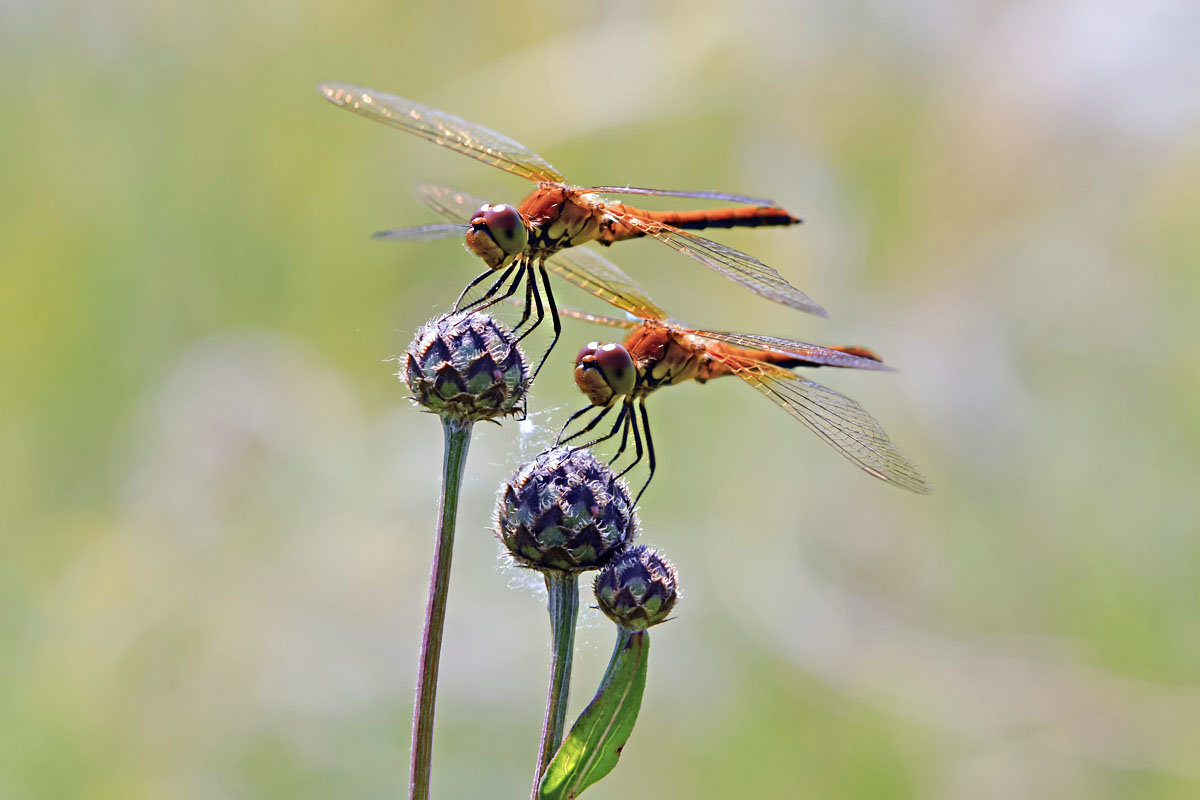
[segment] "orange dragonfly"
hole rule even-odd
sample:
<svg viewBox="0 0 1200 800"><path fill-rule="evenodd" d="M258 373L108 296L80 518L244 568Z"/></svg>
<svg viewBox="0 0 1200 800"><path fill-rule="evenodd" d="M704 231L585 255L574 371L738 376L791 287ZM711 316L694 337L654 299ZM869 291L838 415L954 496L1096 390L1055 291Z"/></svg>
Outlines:
<svg viewBox="0 0 1200 800"><path fill-rule="evenodd" d="M383 232L384 238L427 239L464 232L467 246L489 267L469 284L455 305L458 309L469 290L499 273L482 298L467 307L484 306L513 295L524 280L528 305L535 305L530 331L545 318L541 295L544 290L554 327L553 348L561 328L544 261L558 251L592 241L605 245L642 236L652 237L767 298L799 310L826 316L824 308L790 284L773 268L751 256L689 232L710 227L747 227L791 225L801 221L768 200L718 192L670 191L623 186L572 186L544 159L513 140L480 125L397 96L343 83L324 83L318 90L335 104L538 183L538 188L517 206L484 203L466 218L466 228L443 225L426 226ZM696 198L747 205L743 207L689 211L648 211L600 197L603 193ZM520 324L531 318L528 312Z"/></svg>
<svg viewBox="0 0 1200 800"><path fill-rule="evenodd" d="M829 367L891 371L872 351L854 347L824 347L776 337L688 328L671 319L643 293L635 301L619 305L634 318L622 319L561 309L567 316L629 331L622 344L591 342L578 353L573 377L590 404L572 415L563 426L555 445L568 443L592 431L614 408L620 408L609 432L578 447L591 447L620 435L620 443L612 459L614 465L624 452L632 433L635 451L632 462L620 472L622 476L642 460L644 439L650 474L637 496L638 500L654 476L656 462L645 397L662 387L692 381L700 382L735 374L785 410L865 472L888 483L919 493L929 493L929 484L917 468L898 450L877 422L857 402L791 371L796 368ZM577 432L564 437L571 424L594 410L592 418ZM627 298L637 290L626 289Z"/></svg>

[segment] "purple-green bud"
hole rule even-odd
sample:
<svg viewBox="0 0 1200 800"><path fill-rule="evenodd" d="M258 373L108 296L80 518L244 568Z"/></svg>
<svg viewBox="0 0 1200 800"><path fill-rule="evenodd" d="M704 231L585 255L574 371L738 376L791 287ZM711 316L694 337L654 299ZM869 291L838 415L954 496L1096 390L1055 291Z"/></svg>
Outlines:
<svg viewBox="0 0 1200 800"><path fill-rule="evenodd" d="M484 313L471 312L445 315L429 322L419 330L407 353L404 378L416 402L437 414L473 422L519 413L531 380L527 362L512 331Z"/></svg>
<svg viewBox="0 0 1200 800"><path fill-rule="evenodd" d="M666 620L678 598L677 574L673 565L661 557L656 551L645 546L635 546L618 555L603 569L594 582L594 591L602 611L619 626L635 631L642 630Z"/></svg>
<svg viewBox="0 0 1200 800"><path fill-rule="evenodd" d="M589 450L559 447L542 453L526 464L501 488L495 519L496 533L517 563L537 569L576 572L600 568L631 542L636 532L636 519L632 500L627 487L606 464L599 463Z"/></svg>

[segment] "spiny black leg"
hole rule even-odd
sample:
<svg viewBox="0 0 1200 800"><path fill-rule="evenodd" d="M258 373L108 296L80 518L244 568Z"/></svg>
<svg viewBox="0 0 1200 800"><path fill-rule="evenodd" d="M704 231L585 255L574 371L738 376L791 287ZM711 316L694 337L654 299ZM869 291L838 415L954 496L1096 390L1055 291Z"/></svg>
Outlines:
<svg viewBox="0 0 1200 800"><path fill-rule="evenodd" d="M476 307L476 310L483 310L507 299L512 296L520 285L523 278L530 273L530 269L527 264L522 263L506 289L501 293L490 299L484 298L488 301Z"/></svg>
<svg viewBox="0 0 1200 800"><path fill-rule="evenodd" d="M493 270L489 269L478 276L469 283L464 289L454 304L453 311L458 312L464 299L470 290L485 280L490 276L495 274ZM502 276L501 281L502 284L504 277Z"/></svg>
<svg viewBox="0 0 1200 800"><path fill-rule="evenodd" d="M479 298L464 306L460 307L456 304L456 311L464 312L472 310L484 303L498 291L509 278L513 271L521 265L515 262L504 270L499 277L485 293ZM463 297L476 283L472 282L463 293ZM464 298L460 295L459 302Z"/></svg>
<svg viewBox="0 0 1200 800"><path fill-rule="evenodd" d="M635 423L635 416L631 412L626 418L622 432L621 439L619 446L610 460L609 463L610 468L615 468L615 465L627 447L630 427Z"/></svg>
<svg viewBox="0 0 1200 800"><path fill-rule="evenodd" d="M627 401L621 405L621 409L611 430L606 434L582 445L577 445L572 449L577 450L587 448L591 448L616 436L625 423L627 417L632 415L632 404ZM635 428L635 441L637 441L637 434Z"/></svg>
<svg viewBox="0 0 1200 800"><path fill-rule="evenodd" d="M631 463L617 475L618 478L622 477L637 465L643 457L643 447L642 440L636 420L632 426L635 450L635 457ZM634 415L632 399L628 399L626 403L630 413L630 418L633 419Z"/></svg>
<svg viewBox="0 0 1200 800"><path fill-rule="evenodd" d="M531 311L533 286L534 282L534 275L531 270L527 275L524 307L522 315L517 325L512 328L514 332L518 331L525 322L529 319ZM518 343L525 336L523 335L517 339Z"/></svg>
<svg viewBox="0 0 1200 800"><path fill-rule="evenodd" d="M591 406L589 405L572 414L566 421L562 427L555 441L555 446L557 446L562 440L563 435L571 423L577 419L595 408L595 406Z"/></svg>
<svg viewBox="0 0 1200 800"><path fill-rule="evenodd" d="M552 291L548 274L545 268L544 259L539 262L538 266L546 296L546 300L549 307L553 329L553 336L534 373L535 377L543 366L560 336L561 330L561 321ZM540 297L539 302L539 324L541 319Z"/></svg>
<svg viewBox="0 0 1200 800"><path fill-rule="evenodd" d="M531 296L535 306L533 322L528 329L520 334L517 341L521 341L540 325L544 318L544 307L537 284L537 276L531 264L528 269L527 290L527 303ZM532 376L536 378L537 372L541 367L540 361ZM519 330L520 324L513 331ZM523 317L522 324L526 321Z"/></svg>
<svg viewBox="0 0 1200 800"><path fill-rule="evenodd" d="M464 306L456 308L459 312L471 311L484 303L498 291L509 278L513 271L520 266L514 263L504 270L497 279L482 296ZM468 290L472 287L468 286Z"/></svg>
<svg viewBox="0 0 1200 800"><path fill-rule="evenodd" d="M603 407L600 411L587 425L579 431L564 439L561 438L561 431L560 434L560 439L556 441L556 444L564 444L594 429L599 422L612 410L613 406ZM588 407L585 411L595 407Z"/></svg>
<svg viewBox="0 0 1200 800"><path fill-rule="evenodd" d="M639 399L639 409L642 423L642 427L645 434L647 452L648 456L649 474L645 483L634 500L635 507L640 500L640 498L648 487L654 475L656 466L656 461L653 443L650 430L648 416L645 404L645 397Z"/></svg>

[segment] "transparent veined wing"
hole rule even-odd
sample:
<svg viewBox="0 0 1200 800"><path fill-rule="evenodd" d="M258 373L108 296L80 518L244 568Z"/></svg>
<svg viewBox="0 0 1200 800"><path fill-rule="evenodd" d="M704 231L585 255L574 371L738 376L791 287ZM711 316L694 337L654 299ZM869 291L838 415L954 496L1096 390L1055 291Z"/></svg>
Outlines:
<svg viewBox="0 0 1200 800"><path fill-rule="evenodd" d="M378 231L372 234L372 238L414 241L429 241L463 236L474 212L487 202L470 194L431 184L422 184L415 187L415 192L421 201L444 218L450 220L450 223L425 225L406 228Z"/></svg>
<svg viewBox="0 0 1200 800"><path fill-rule="evenodd" d="M624 319L603 315L598 315L559 305L557 310L563 316L607 327L629 329L637 327L643 323L639 320L628 318Z"/></svg>
<svg viewBox="0 0 1200 800"><path fill-rule="evenodd" d="M372 233L372 238L414 241L431 241L451 238L462 237L468 229L466 225L459 224L443 223L379 231Z"/></svg>
<svg viewBox="0 0 1200 800"><path fill-rule="evenodd" d="M620 214L609 211L607 215L617 222L661 241L674 249L699 261L712 269L764 297L792 308L821 316L828 316L827 312L811 298L787 282L774 268L743 252L663 223L627 214Z"/></svg>
<svg viewBox="0 0 1200 800"><path fill-rule="evenodd" d="M418 198L427 206L446 219L463 224L468 223L476 211L488 201L465 192L431 184L420 184L415 189Z"/></svg>
<svg viewBox="0 0 1200 800"><path fill-rule="evenodd" d="M600 299L642 319L666 320L667 316L636 282L613 263L592 249L585 247L574 247L558 252L548 258L545 263L548 270Z"/></svg>
<svg viewBox="0 0 1200 800"><path fill-rule="evenodd" d="M563 176L544 159L516 141L485 127L405 98L345 83L330 82L319 85L319 90L328 100L363 116L377 120L511 173L535 181L562 182Z"/></svg>
<svg viewBox="0 0 1200 800"><path fill-rule="evenodd" d="M590 187L575 187L576 192L587 194L597 193L602 194L644 195L701 199L761 206L778 207L773 200L715 191L687 191L654 189L650 188L626 186L594 186Z"/></svg>
<svg viewBox="0 0 1200 800"><path fill-rule="evenodd" d="M857 403L835 391L774 365L733 359L726 361L732 371L797 419L844 456L868 473L884 481L923 495L931 490L928 482L918 469L899 451L876 421Z"/></svg>
<svg viewBox="0 0 1200 800"><path fill-rule="evenodd" d="M886 365L879 360L837 348L826 347L778 337L697 329L688 329L688 332L711 340L718 341L753 350L761 350L790 355L825 366L884 371L892 371L892 368Z"/></svg>

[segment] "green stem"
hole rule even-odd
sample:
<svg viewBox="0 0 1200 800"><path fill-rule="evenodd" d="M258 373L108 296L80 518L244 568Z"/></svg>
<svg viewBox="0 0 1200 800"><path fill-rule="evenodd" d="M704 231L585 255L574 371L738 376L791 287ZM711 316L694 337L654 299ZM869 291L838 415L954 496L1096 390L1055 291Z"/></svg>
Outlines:
<svg viewBox="0 0 1200 800"><path fill-rule="evenodd" d="M618 625L616 641L609 663L601 680L601 687L605 686L611 680L617 669L620 654L628 647L635 637L639 639L646 639L645 630L637 631Z"/></svg>
<svg viewBox="0 0 1200 800"><path fill-rule="evenodd" d="M645 647L644 640L648 641L645 630L634 631L621 625L617 625L617 633L615 645L609 662L602 677L598 691L597 696L602 695L614 680L622 665L622 653L629 648L636 638L639 645Z"/></svg>
<svg viewBox="0 0 1200 800"><path fill-rule="evenodd" d="M445 441L442 487L438 525L438 537L434 552L414 705L409 800L429 800L435 703L440 653L443 635L455 527L461 483L472 430L472 422L443 417Z"/></svg>
<svg viewBox="0 0 1200 800"><path fill-rule="evenodd" d="M573 573L550 571L545 573L552 633L552 660L549 687L533 795L536 800L539 781L562 741L565 729L574 642L579 604L578 576Z"/></svg>

